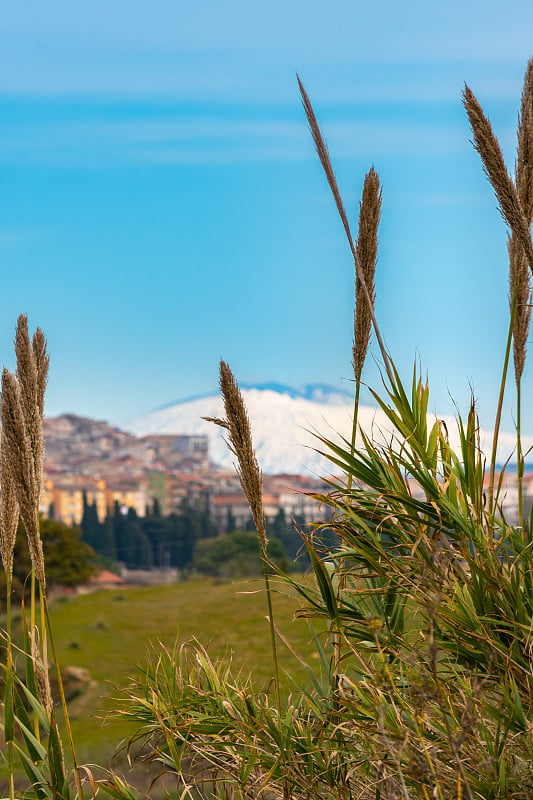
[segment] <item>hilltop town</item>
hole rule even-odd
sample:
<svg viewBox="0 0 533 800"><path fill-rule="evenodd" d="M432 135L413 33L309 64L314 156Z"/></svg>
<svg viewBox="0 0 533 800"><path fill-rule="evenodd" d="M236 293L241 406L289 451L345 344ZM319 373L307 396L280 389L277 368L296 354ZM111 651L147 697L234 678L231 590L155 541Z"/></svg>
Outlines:
<svg viewBox="0 0 533 800"><path fill-rule="evenodd" d="M234 470L224 469L211 462L207 435L159 434L136 436L100 421L68 414L57 417L45 419L44 428L46 445L45 468L45 485L41 503L41 513L69 524L80 525L85 503L94 504L101 523L117 503L123 509L133 508L139 517L143 517L156 500L163 516L178 511L183 501L207 511L219 530L223 530L230 514L236 525L244 527L250 516L249 508ZM295 515L306 520L324 519L324 511L308 493L324 490L325 484L307 475L264 475L264 504L266 517L273 519L281 508L288 517Z"/></svg>

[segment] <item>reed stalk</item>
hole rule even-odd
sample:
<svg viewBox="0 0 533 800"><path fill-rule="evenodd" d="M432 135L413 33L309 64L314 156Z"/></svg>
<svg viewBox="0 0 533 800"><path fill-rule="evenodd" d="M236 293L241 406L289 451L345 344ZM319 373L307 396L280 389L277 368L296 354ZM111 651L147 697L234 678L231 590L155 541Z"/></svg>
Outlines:
<svg viewBox="0 0 533 800"><path fill-rule="evenodd" d="M373 166L365 177L359 215L358 236L356 246L356 259L363 277L373 313L375 305L375 277L378 243L378 230L381 212L382 193L378 176ZM351 453L355 452L358 418L358 413L362 372L366 357L371 333L372 319L363 285L356 271L355 282L355 293L353 363L355 386L354 406L351 443ZM351 491L352 481L352 474L348 474L347 491Z"/></svg>
<svg viewBox="0 0 533 800"><path fill-rule="evenodd" d="M497 451L503 404L513 338L513 329L517 298L515 291L511 311L507 340L499 392L493 434L493 439L491 453L491 460L489 476L488 497L488 507L489 515L493 513L493 506L495 474Z"/></svg>
<svg viewBox="0 0 533 800"><path fill-rule="evenodd" d="M518 523L520 527L524 527L523 494L523 486L524 460L521 439L521 382L519 382L516 389L517 397L517 414L516 421L517 443L517 480L518 502Z"/></svg>
<svg viewBox="0 0 533 800"><path fill-rule="evenodd" d="M469 87L465 85L463 100L474 138L474 146L481 158L484 170L494 190L498 202L501 215L522 247L530 268L533 273L533 244L531 238L530 226L525 215L514 183L508 173L498 140L493 131L490 122L483 112L476 98Z"/></svg>
<svg viewBox="0 0 533 800"><path fill-rule="evenodd" d="M517 478L518 500L518 521L520 526L524 526L523 503L523 483L524 461L521 440L521 410L522 402L521 383L527 352L527 344L531 315L531 294L527 258L513 235L508 241L509 259L509 272L510 294L516 289L518 297L513 335L513 348L517 402L516 430L517 434ZM517 192L529 229L533 221L533 58L528 64L525 74L517 132L517 153L515 167L515 181Z"/></svg>
<svg viewBox="0 0 533 800"><path fill-rule="evenodd" d="M489 513L493 510L496 453L511 346L513 344L517 398L517 474L519 525L523 527L523 506L522 489L523 457L521 445L521 397L520 384L526 356L526 345L531 312L529 281L529 272L533 270L533 247L530 230L533 216L533 65L530 60L526 73L518 129L518 147L514 182L508 174L498 140L472 91L465 85L463 100L474 138L474 145L481 158L484 170L494 190L502 216L510 228L511 233L508 244L509 255L510 311L510 322L494 429L489 480L488 501Z"/></svg>
<svg viewBox="0 0 533 800"><path fill-rule="evenodd" d="M522 399L521 386L527 351L527 342L531 313L531 297L528 266L519 243L512 237L508 241L509 261L510 306L513 321L513 351L517 409L516 416L517 466L518 514L518 523L521 528L524 524L523 509L523 483L524 461L521 439L521 403ZM516 297L514 315L512 310L514 294Z"/></svg>
<svg viewBox="0 0 533 800"><path fill-rule="evenodd" d="M13 710L13 682L14 676L12 650L12 613L11 604L12 582L11 576L6 576L6 594L7 637L6 676L6 694L4 702L4 730L9 729L9 725L7 717ZM15 765L14 758L13 741L10 733L5 735L8 754L9 786L10 800L14 800L15 796L14 779Z"/></svg>
<svg viewBox="0 0 533 800"><path fill-rule="evenodd" d="M0 512L0 548L6 579L7 651L6 656L6 694L4 706L4 715L8 760L10 799L14 800L14 754L12 737L13 719L7 720L8 716L13 714L13 684L14 680L13 657L12 628L12 591L13 557L19 514L10 474L8 457L5 450L3 437L0 446L0 487L1 491ZM1 413L3 420L3 403Z"/></svg>
<svg viewBox="0 0 533 800"><path fill-rule="evenodd" d="M31 607L30 616L32 652L26 655L36 663L41 658L43 665L44 696L43 702L50 720L50 725L54 724L48 665L48 637L51 643L66 729L73 761L79 800L83 800L81 777L75 750L60 668L53 636L46 591L46 577L43 548L40 533L39 504L43 481L44 448L43 427L44 401L49 362L44 335L38 327L30 342L26 315L20 315L17 324L15 343L17 370L16 376L4 368L2 375L2 475L3 517L7 516L6 505L11 491L14 497L17 519L19 513L25 528L32 565L31 580ZM37 585L39 590L40 612L40 635L42 659L39 654L37 637L39 630L36 625ZM35 713L34 723L36 738L40 738L39 721ZM5 537L5 525L2 519L2 543ZM2 553L5 564L4 552L5 546L3 542Z"/></svg>
<svg viewBox="0 0 533 800"><path fill-rule="evenodd" d="M319 127L312 105L305 89L298 75L297 79L303 105L319 159L323 169L337 208L353 257L355 270L357 278L360 282L361 289L376 337L387 375L392 384L395 380L390 357L385 347L375 314L373 300L357 255L356 247L354 243L349 224L340 193L327 146Z"/></svg>
<svg viewBox="0 0 533 800"><path fill-rule="evenodd" d="M77 760L76 752L64 688L60 666L55 645L46 592L44 588L40 586L40 599L45 628L48 634L50 640L57 678L58 686L66 731L73 762L73 767L79 800L83 800L84 795L81 780L81 776L80 767ZM45 669L47 669L46 661L45 663Z"/></svg>
<svg viewBox="0 0 533 800"><path fill-rule="evenodd" d="M269 574L269 561L267 551L268 543L263 505L262 478L256 455L253 446L249 417L237 382L228 364L221 359L219 367L219 383L226 415L225 419L205 417L207 421L215 423L226 431L228 447L237 459L236 467L241 486L249 504L258 535L260 546L267 602L277 706L281 709L279 670L276 642L276 637Z"/></svg>
<svg viewBox="0 0 533 800"><path fill-rule="evenodd" d="M352 432L351 434L350 451L352 455L355 453L358 421L358 412L360 400L360 385L361 387L360 379L355 379L355 390L353 414ZM353 476L351 472L348 476L347 485L347 492L351 491L353 480Z"/></svg>
<svg viewBox="0 0 533 800"><path fill-rule="evenodd" d="M298 75L297 78L302 102L319 159L335 202L350 248L354 262L356 281L356 302L354 322L353 365L356 386L354 400L354 408L351 439L351 454L355 453L362 368L366 357L371 328L373 327L390 384L394 386L395 378L390 359L385 347L375 315L374 305L375 301L374 280L377 251L377 233L381 210L381 190L378 176L373 167L365 177L360 208L358 239L355 245L340 193L326 143L321 132L310 100ZM335 675L339 675L340 669L342 641L341 632L337 630L333 634L333 643ZM340 565L337 595L340 600L345 583L344 569ZM347 491L350 492L352 487L352 473L348 470Z"/></svg>

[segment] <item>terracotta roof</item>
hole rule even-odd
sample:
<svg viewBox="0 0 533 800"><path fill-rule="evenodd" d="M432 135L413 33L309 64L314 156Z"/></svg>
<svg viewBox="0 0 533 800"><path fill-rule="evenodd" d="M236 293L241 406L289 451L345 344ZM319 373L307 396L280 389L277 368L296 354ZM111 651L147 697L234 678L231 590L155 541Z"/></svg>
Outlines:
<svg viewBox="0 0 533 800"><path fill-rule="evenodd" d="M90 582L92 584L121 584L125 583L123 578L108 570L102 570L91 577Z"/></svg>

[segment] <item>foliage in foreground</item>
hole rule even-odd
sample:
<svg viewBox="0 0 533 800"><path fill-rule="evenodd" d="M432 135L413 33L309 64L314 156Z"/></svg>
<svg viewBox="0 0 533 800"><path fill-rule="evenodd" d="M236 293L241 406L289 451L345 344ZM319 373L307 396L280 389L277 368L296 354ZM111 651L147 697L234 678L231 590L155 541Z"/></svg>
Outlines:
<svg viewBox="0 0 533 800"><path fill-rule="evenodd" d="M249 421L236 380L225 361L219 366L225 418L212 420L224 429L257 530L265 585L273 665L272 683L260 692L246 675L233 671L230 658L213 660L199 643L161 651L124 693L122 714L138 727L130 746L140 745L141 757L171 777L171 793L193 798L358 798L368 800L533 798L533 543L520 498L518 526L504 519L494 472L499 424L510 355L513 345L518 408L530 306L529 270L533 268L533 248L530 231L533 215L533 62L529 62L522 102L516 175L511 180L492 129L468 86L464 98L476 145L510 231L510 324L487 487L475 407L458 423L459 445L453 448L443 422L428 423L429 390L415 371L410 389L405 387L384 347L374 313L374 277L381 198L379 179L373 168L365 177L357 241L353 241L329 157L308 97L300 85L311 130L353 254L356 271L354 370L356 388L352 439L341 444L320 438L321 446L342 480L331 480L329 493L318 498L332 509L326 548L319 525L306 542L314 583L284 576L303 599L302 617L327 623L328 637L315 636L319 669L305 665L309 681L281 700L278 647L292 645L276 628L272 605L267 531L262 506L261 476L252 443ZM83 796L82 774L70 735L73 774L65 768L53 706L47 692L48 669L37 640L54 644L47 610L44 565L31 505L40 458L39 439L34 437L31 380L38 375L39 352L34 343L32 372L21 358L17 381L4 374L2 404L4 432L14 433L8 472L27 533L44 616L39 630L32 617L25 639L26 683L15 674L8 646L4 723L10 769L18 755L32 786L31 795L46 800ZM373 396L395 431L384 444L361 434L361 447L356 448L358 398L363 365L372 326L381 349L385 379L385 394ZM135 791L121 778L112 775L96 784L88 771L87 792L105 792L118 800L133 800ZM9 595L12 554L3 528L1 543ZM523 465L518 412L517 445L519 491ZM17 464L16 442L25 459ZM68 731L68 709L62 704ZM6 406L14 418L4 418Z"/></svg>
<svg viewBox="0 0 533 800"><path fill-rule="evenodd" d="M280 705L274 685L262 694L252 691L246 678L232 674L229 662L212 662L199 646L162 655L130 690L128 711L137 721L144 754L175 774L183 792L195 797L400 798L484 798L533 798L533 696L532 671L533 615L532 541L520 501L518 526L509 525L503 515L494 471L498 431L510 353L513 343L518 404L529 320L529 271L533 266L531 236L533 184L533 64L528 64L519 127L519 144L515 182L508 175L493 131L470 90L465 89L465 102L476 144L510 230L510 328L497 412L488 487L474 404L465 420L458 419L459 446L452 447L444 422L428 423L429 389L414 371L411 387L405 388L383 344L373 311L373 286L381 192L376 173L372 169L365 179L357 242L353 241L327 151L306 93L300 88L317 149L345 229L357 269L354 362L356 393L352 440L340 445L321 438L321 448L343 480L331 481L329 494L318 498L332 509L328 526L338 537L338 547L322 547L319 525L307 542L315 585L287 577L305 602L300 615L326 621L330 636L316 642L322 671L308 669L309 687L296 687L288 702ZM384 359L385 393L373 396L395 432L384 444L361 433L361 447L356 448L359 384L372 325ZM230 369L221 361L221 385L227 417L216 422L226 429L229 445L238 458L242 485L257 516L261 515L248 422ZM517 443L519 490L524 466L518 424Z"/></svg>
<svg viewBox="0 0 533 800"><path fill-rule="evenodd" d="M385 408L398 427L410 433L384 448L367 441L364 454L326 442L336 463L354 476L354 489L332 484L332 493L323 499L335 511L335 529L343 541L336 553L320 553L309 543L316 585L292 581L307 604L301 614L326 620L332 632L328 642L317 641L322 669L319 677L309 667L310 689L295 688L287 704L279 709L269 693L254 693L245 677L232 675L230 662L212 662L200 646L162 653L157 663L146 668L125 713L137 721L146 756L174 771L203 798L209 780L221 787L229 782L235 797L253 796L264 789L295 797L470 797L474 798L533 797L532 697L531 692L533 593L531 544L525 531L507 526L499 513L484 509L483 470L473 411L462 433L460 453L453 453L439 421L430 429L426 423L427 387L415 378L409 399L398 381ZM422 490L414 495L412 478Z"/></svg>

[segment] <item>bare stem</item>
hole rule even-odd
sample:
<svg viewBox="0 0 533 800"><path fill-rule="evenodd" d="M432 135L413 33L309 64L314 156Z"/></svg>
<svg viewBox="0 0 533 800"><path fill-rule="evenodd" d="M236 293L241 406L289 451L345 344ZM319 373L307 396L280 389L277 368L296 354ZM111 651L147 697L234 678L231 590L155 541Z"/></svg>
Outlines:
<svg viewBox="0 0 533 800"><path fill-rule="evenodd" d="M30 630L35 632L36 622L36 581L35 570L32 565L30 580L31 593L30 602ZM33 724L34 722L34 732L37 739L40 740L40 729L39 720L37 715L34 711Z"/></svg>
<svg viewBox="0 0 533 800"><path fill-rule="evenodd" d="M488 506L489 514L493 513L493 502L495 477L496 457L503 405L504 396L507 379L510 355L512 346L512 338L517 299L516 289L514 292L510 318L506 348L499 393L497 409L494 427L488 493Z"/></svg>
<svg viewBox="0 0 533 800"><path fill-rule="evenodd" d="M375 333L378 344L389 380L394 384L394 377L390 362L390 357L386 350L374 312L373 301L357 256L356 248L353 239L348 221L329 156L328 150L317 122L311 103L299 76L297 76L298 83L305 111L320 161L322 165L336 205L353 256L356 275L360 283Z"/></svg>
<svg viewBox="0 0 533 800"><path fill-rule="evenodd" d="M276 640L274 618L271 594L270 579L268 571L268 565L265 557L263 554L263 572L266 592L269 624L274 670L275 692L278 711L281 711L279 671Z"/></svg>
<svg viewBox="0 0 533 800"><path fill-rule="evenodd" d="M13 679L12 640L12 610L11 606L12 578L10 574L6 572L6 603L7 625L7 646L6 669L6 685L9 686L9 691L13 692ZM14 777L14 758L13 741L7 741L8 757L9 783L9 792L10 800L14 800L15 796ZM10 705L12 714L13 708L12 697ZM5 712L6 706L3 707Z"/></svg>
<svg viewBox="0 0 533 800"><path fill-rule="evenodd" d="M517 480L518 502L518 523L521 528L524 526L523 501L523 483L524 461L521 440L521 380L518 380L517 385L517 420L516 424L517 438Z"/></svg>
<svg viewBox="0 0 533 800"><path fill-rule="evenodd" d="M354 456L357 431L358 417L358 412L360 397L360 380L356 380L356 386L354 402L354 406L352 430L350 453L352 457ZM347 483L347 492L351 491L353 480L353 472L350 470Z"/></svg>
<svg viewBox="0 0 533 800"><path fill-rule="evenodd" d="M221 359L220 364L220 388L224 403L226 418L222 419L205 417L207 420L215 423L227 432L226 442L237 459L237 471L243 491L250 507L258 535L261 552L267 599L274 671L276 699L280 710L279 670L276 645L275 628L268 571L267 538L263 501L262 475L253 446L250 422L246 408L237 382L228 364Z"/></svg>
<svg viewBox="0 0 533 800"><path fill-rule="evenodd" d="M64 688L62 677L53 636L46 591L41 586L40 593L40 597L46 621L46 626L50 640L56 671L58 685L66 730L72 757L76 783L78 791L78 800L83 800L83 793L81 781L80 770L77 760L72 732Z"/></svg>
<svg viewBox="0 0 533 800"><path fill-rule="evenodd" d="M360 394L360 379L356 379L356 386L354 402L352 433L350 451L352 458L355 453L355 447L358 419L358 413ZM340 665L342 654L342 638L340 632L336 631L333 637L333 641L335 665L335 675L338 676L340 672ZM337 594L338 600L341 601L341 596L346 584L345 562L341 561L339 569L338 589ZM350 493L353 481L353 473L350 469L348 476L347 485L347 493Z"/></svg>

